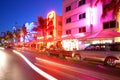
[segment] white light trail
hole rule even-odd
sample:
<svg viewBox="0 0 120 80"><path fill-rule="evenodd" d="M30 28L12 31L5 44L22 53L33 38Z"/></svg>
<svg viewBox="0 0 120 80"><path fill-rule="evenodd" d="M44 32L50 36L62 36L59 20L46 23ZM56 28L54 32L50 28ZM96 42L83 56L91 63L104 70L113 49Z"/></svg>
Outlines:
<svg viewBox="0 0 120 80"><path fill-rule="evenodd" d="M4 50L6 48L0 47L0 49Z"/></svg>
<svg viewBox="0 0 120 80"><path fill-rule="evenodd" d="M119 80L120 78L116 76L110 75L103 73L96 72L91 70L87 70L85 69L79 68L72 66L70 66L58 63L50 61L43 59L42 59L38 57L36 57L36 60L44 62L44 63L54 65L65 69L70 70L75 72L84 74L98 79L103 80L114 80L112 79L117 80Z"/></svg>
<svg viewBox="0 0 120 80"><path fill-rule="evenodd" d="M57 80L57 79L43 71L34 65L23 55L19 52L15 50L12 51L17 54L25 60L25 61L31 68L44 77L49 80Z"/></svg>
<svg viewBox="0 0 120 80"><path fill-rule="evenodd" d="M0 66L5 66L6 64L6 56L4 52L2 51L0 51Z"/></svg>

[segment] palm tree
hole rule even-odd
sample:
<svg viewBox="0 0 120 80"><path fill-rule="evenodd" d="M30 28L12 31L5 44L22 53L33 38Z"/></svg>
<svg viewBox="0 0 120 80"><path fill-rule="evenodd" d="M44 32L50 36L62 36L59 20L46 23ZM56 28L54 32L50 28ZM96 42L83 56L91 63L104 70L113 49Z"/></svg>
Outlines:
<svg viewBox="0 0 120 80"><path fill-rule="evenodd" d="M5 37L6 38L4 38L7 43L11 43L13 38L13 36L11 32L9 31L7 31Z"/></svg>
<svg viewBox="0 0 120 80"><path fill-rule="evenodd" d="M14 30L13 33L13 37L15 41L15 42L19 42L20 40L20 30L16 29L18 30Z"/></svg>
<svg viewBox="0 0 120 80"><path fill-rule="evenodd" d="M27 30L24 24L22 27L22 33L24 43L25 41L25 37L27 34Z"/></svg>
<svg viewBox="0 0 120 80"><path fill-rule="evenodd" d="M41 16L38 16L38 26L33 28L33 31L37 31L39 36L39 32L42 32L42 35L45 36L47 24L46 25L47 22L48 21Z"/></svg>
<svg viewBox="0 0 120 80"><path fill-rule="evenodd" d="M104 5L103 13L102 14L102 18L104 18L107 14L109 11L113 10L113 16L115 16L118 23L118 32L120 32L120 0L111 0L109 3L109 4ZM107 1L105 0L97 0L95 4L95 5L99 4L97 3L101 1L103 4Z"/></svg>
<svg viewBox="0 0 120 80"><path fill-rule="evenodd" d="M107 1L105 0L98 0L95 2L95 6L99 3L97 2L102 2L103 4Z"/></svg>

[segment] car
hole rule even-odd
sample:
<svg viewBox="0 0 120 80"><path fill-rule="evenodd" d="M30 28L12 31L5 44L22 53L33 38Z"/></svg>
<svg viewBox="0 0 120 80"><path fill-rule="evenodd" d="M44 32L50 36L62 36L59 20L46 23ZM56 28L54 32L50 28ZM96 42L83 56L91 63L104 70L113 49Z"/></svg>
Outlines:
<svg viewBox="0 0 120 80"><path fill-rule="evenodd" d="M120 63L120 43L105 43L103 44L92 44L88 46L83 50L81 50L79 51L80 55L81 58L84 59L90 59L98 61L96 60L101 61L105 64L105 65L113 67L117 66L115 65Z"/></svg>
<svg viewBox="0 0 120 80"><path fill-rule="evenodd" d="M13 48L13 44L7 43L5 43L4 46L5 49L12 49Z"/></svg>
<svg viewBox="0 0 120 80"><path fill-rule="evenodd" d="M75 51L76 50L71 51L67 51L63 49L57 48L49 48L51 49L47 49L45 50L47 54L49 57L52 56L56 56L60 58L64 58L69 57L73 58L75 60L80 60L80 56L79 52Z"/></svg>

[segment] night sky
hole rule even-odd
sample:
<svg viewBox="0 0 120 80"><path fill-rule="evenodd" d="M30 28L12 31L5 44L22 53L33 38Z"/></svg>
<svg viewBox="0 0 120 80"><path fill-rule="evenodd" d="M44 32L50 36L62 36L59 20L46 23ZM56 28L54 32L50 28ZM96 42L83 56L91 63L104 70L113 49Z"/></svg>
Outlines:
<svg viewBox="0 0 120 80"><path fill-rule="evenodd" d="M37 17L39 16L43 16L44 18L48 15L46 14L52 10L54 10L57 14L62 15L62 0L0 0L0 32L6 32L7 30L12 31L12 29L14 25L19 26L21 26L27 22L32 23L30 22L37 21Z"/></svg>

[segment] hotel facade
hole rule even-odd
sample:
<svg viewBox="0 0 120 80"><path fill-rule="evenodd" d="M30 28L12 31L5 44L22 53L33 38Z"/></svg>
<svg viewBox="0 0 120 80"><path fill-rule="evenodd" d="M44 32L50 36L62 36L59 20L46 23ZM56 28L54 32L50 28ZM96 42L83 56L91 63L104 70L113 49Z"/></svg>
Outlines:
<svg viewBox="0 0 120 80"><path fill-rule="evenodd" d="M112 14L113 12L113 10L111 10L106 14L104 18L102 17L103 11L103 10L105 7L110 1L111 0L107 0L105 1L107 2L103 3L99 0L97 3L97 0L64 0L62 6L62 40L62 44L64 48L64 49L68 50L72 50L77 49L77 50L84 49L87 45L92 44L101 43L105 43L120 42L119 36L120 38L120 33L118 32L119 26L119 22L116 17L116 16Z"/></svg>
<svg viewBox="0 0 120 80"><path fill-rule="evenodd" d="M39 36L37 36L37 42L36 40L37 44L37 49L39 50L45 48L51 48L49 47L53 46L57 48L62 46L61 43L62 29L62 16L59 16L58 13L57 15L55 11L50 11L47 15L46 20L47 18L47 28L45 30L45 34L44 35L42 34Z"/></svg>

